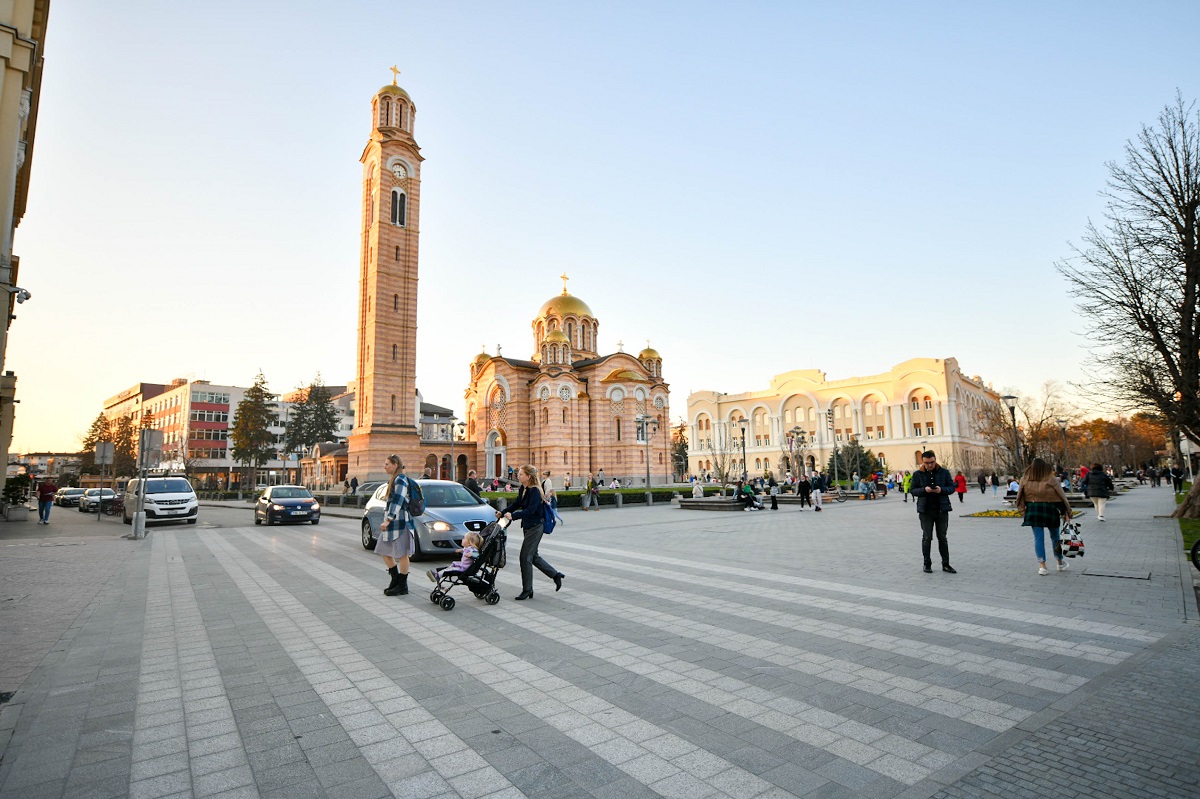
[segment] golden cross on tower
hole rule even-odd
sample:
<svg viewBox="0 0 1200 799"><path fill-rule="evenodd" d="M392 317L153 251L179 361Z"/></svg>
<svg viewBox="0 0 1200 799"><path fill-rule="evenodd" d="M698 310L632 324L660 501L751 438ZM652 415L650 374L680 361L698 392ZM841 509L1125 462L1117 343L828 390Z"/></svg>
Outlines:
<svg viewBox="0 0 1200 799"><path fill-rule="evenodd" d="M400 70L394 65L389 69L393 74L393 85L398 85L398 75L400 74Z"/></svg>
<svg viewBox="0 0 1200 799"><path fill-rule="evenodd" d="M562 294L566 296L568 292L567 289L567 282L569 279L568 275L564 272L560 277L563 281L563 290Z"/></svg>

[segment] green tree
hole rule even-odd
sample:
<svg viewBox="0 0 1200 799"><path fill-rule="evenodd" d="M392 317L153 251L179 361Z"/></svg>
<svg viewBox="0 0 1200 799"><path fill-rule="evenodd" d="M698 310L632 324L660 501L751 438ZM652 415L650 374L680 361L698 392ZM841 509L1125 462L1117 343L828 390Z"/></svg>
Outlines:
<svg viewBox="0 0 1200 799"><path fill-rule="evenodd" d="M686 420L680 419L678 425L672 429L672 455L674 467L679 480L688 472L688 439L686 435L687 425Z"/></svg>
<svg viewBox="0 0 1200 799"><path fill-rule="evenodd" d="M81 439L82 447L80 452L81 464L81 474L99 474L100 468L95 462L95 447L97 443L111 440L110 435L110 425L104 414L100 412L94 420L88 431Z"/></svg>
<svg viewBox="0 0 1200 799"><path fill-rule="evenodd" d="M249 470L249 480L252 487L257 484L257 470L274 455L277 443L276 436L270 430L270 426L278 422L277 407L273 401L275 397L268 389L265 376L260 372L237 406L235 412L235 420L230 434L233 458Z"/></svg>
<svg viewBox="0 0 1200 799"><path fill-rule="evenodd" d="M873 452L862 447L857 438L853 438L849 444L839 446L837 450L837 465L836 474L839 480L849 479L855 472L860 476L882 470L882 466ZM826 466L827 475L832 479L835 474L834 454L831 454Z"/></svg>
<svg viewBox="0 0 1200 799"><path fill-rule="evenodd" d="M336 439L338 431L339 417L338 411L332 400L332 396L324 384L321 376L318 372L312 384L303 390L304 400L295 406L285 434L285 446L290 453L304 451L319 443Z"/></svg>
<svg viewBox="0 0 1200 799"><path fill-rule="evenodd" d="M114 447L114 458L113 473L117 475L134 475L136 468L138 440L138 432L129 417L120 417L112 427L111 434Z"/></svg>

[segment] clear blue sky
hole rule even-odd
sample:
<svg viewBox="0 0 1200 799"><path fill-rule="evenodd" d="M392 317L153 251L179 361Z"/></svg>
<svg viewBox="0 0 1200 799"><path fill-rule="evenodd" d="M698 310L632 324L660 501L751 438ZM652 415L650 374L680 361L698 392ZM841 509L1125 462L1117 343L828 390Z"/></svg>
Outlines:
<svg viewBox="0 0 1200 799"><path fill-rule="evenodd" d="M1100 212L1105 165L1176 93L1200 99L1199 4L1190 2L938 3L467 2L109 3L56 0L52 7L29 208L15 239L23 286L35 294L12 327L7 366L20 376L14 450L74 449L104 399L134 383L188 376L247 386L261 367L274 390L290 390L320 371L331 385L354 378L360 156L369 131L369 102L396 63L417 106L416 135L424 153L418 381L427 401L461 409L470 359L484 342L522 359L532 352L531 319L566 273L600 319L601 351L639 350L648 338L662 353L675 416L684 413L688 391L763 389L772 375L795 368L823 368L832 379L881 372L910 357L957 357L966 372L1034 394L1045 380L1081 380L1088 372L1080 322L1053 265Z"/></svg>

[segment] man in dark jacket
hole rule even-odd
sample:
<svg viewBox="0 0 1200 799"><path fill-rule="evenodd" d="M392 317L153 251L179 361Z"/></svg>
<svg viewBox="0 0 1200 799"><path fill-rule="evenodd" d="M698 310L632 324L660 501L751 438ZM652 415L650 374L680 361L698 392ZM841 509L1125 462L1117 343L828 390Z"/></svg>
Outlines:
<svg viewBox="0 0 1200 799"><path fill-rule="evenodd" d="M917 510L922 531L922 549L924 572L932 573L931 550L932 535L936 530L943 571L952 574L957 572L950 564L947 536L948 519L951 508L951 498L955 491L955 482L949 472L937 463L935 453L926 450L922 455L922 468L913 474L909 493L916 497Z"/></svg>

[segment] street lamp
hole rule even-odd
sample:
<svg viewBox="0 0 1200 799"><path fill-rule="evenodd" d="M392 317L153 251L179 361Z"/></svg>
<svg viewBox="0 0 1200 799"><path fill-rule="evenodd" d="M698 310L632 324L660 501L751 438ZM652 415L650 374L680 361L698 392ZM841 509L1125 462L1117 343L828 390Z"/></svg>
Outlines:
<svg viewBox="0 0 1200 799"><path fill-rule="evenodd" d="M802 458L801 450L805 443L805 432L799 426L795 426L789 432L791 436L792 445L792 453L791 464L795 479L798 480L802 469L802 462L797 464L797 458Z"/></svg>
<svg viewBox="0 0 1200 799"><path fill-rule="evenodd" d="M1068 420L1059 418L1056 421L1062 433L1063 447L1063 466L1064 470L1069 472L1068 452L1067 443L1067 434Z"/></svg>
<svg viewBox="0 0 1200 799"><path fill-rule="evenodd" d="M742 461L742 481L748 481L746 445L746 432L748 425L748 420L742 417L738 422L741 432L741 438L743 458Z"/></svg>
<svg viewBox="0 0 1200 799"><path fill-rule="evenodd" d="M1014 451L1016 459L1015 466L1018 472L1023 461L1021 454L1019 436L1015 415L1016 411L1017 397L1012 395L1006 395L1001 398L1006 404L1010 411L1014 436Z"/></svg>
<svg viewBox="0 0 1200 799"><path fill-rule="evenodd" d="M645 414L637 414L636 419L639 426L639 433L645 445L645 484L648 496L649 497L650 491L650 434L651 426L657 429L658 425L657 421Z"/></svg>
<svg viewBox="0 0 1200 799"><path fill-rule="evenodd" d="M457 419L453 414L449 419L449 429L451 454L451 460L449 466L449 479L456 482L455 454L454 452L455 442L455 430Z"/></svg>

